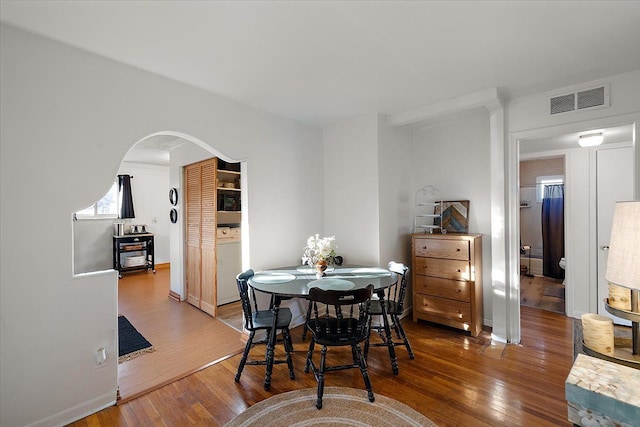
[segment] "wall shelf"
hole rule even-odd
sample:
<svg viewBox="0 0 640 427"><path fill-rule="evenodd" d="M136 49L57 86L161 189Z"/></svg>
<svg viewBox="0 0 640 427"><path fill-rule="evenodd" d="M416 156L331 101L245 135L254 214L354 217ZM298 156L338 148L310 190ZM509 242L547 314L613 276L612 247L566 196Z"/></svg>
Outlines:
<svg viewBox="0 0 640 427"><path fill-rule="evenodd" d="M436 230L440 230L442 234L447 232L441 228L442 220L442 209L439 209L440 213L436 214L435 208L442 205L442 201L441 192L433 186L425 186L416 192L415 201L415 207L413 232L417 233L421 231L425 233L432 233Z"/></svg>

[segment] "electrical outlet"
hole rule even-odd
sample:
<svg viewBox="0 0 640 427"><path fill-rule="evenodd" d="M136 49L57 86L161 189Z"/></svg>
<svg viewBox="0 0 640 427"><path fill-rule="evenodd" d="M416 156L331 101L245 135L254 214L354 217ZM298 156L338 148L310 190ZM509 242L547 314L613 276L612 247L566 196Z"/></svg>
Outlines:
<svg viewBox="0 0 640 427"><path fill-rule="evenodd" d="M106 366L107 358L106 349L103 347L97 349L95 355L96 369L99 368Z"/></svg>

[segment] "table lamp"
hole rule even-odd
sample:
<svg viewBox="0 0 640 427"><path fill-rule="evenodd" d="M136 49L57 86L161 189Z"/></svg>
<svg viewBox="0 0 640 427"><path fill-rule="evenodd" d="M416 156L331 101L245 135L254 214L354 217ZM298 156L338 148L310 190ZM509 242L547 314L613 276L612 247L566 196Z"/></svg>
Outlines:
<svg viewBox="0 0 640 427"><path fill-rule="evenodd" d="M634 356L640 354L640 343L638 318L640 318L639 298L640 288L640 200L631 202L618 202L615 206L606 272L605 276L608 281L616 285L631 289L631 313L625 317L632 320L632 351Z"/></svg>

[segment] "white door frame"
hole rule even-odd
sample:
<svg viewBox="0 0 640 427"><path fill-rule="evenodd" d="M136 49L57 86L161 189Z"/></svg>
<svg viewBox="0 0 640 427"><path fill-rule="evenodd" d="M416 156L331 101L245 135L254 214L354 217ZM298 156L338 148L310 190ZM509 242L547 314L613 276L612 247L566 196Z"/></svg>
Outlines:
<svg viewBox="0 0 640 427"><path fill-rule="evenodd" d="M519 205L519 178L518 167L520 159L519 150L519 141L523 139L540 138L555 136L592 129L598 129L631 124L633 128L633 143L635 157L634 168L635 181L634 186L635 199L639 200L640 182L640 152L637 143L640 133L640 112L596 119L509 133L509 137L505 151L506 162L505 169L505 188L507 204L506 215L507 238L504 243L507 256L505 277L507 281L506 285L509 297L505 299L507 305L506 328L506 334L505 341L511 343L519 343L521 336L519 297L520 290L519 271ZM590 301L597 301L597 291L594 287L590 287ZM595 281L595 264L590 275ZM494 324L500 321L500 319L494 319Z"/></svg>

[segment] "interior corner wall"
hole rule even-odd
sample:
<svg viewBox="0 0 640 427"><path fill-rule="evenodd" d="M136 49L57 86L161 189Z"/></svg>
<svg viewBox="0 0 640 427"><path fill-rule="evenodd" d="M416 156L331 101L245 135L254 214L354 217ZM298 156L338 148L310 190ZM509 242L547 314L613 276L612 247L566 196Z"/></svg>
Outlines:
<svg viewBox="0 0 640 427"><path fill-rule="evenodd" d="M483 307L485 324L492 325L492 278L491 233L490 140L490 124L488 112L482 112L472 116L421 129L415 131L413 151L413 161L412 168L415 182L412 194L428 184L440 190L444 201L461 200L469 200L469 233L482 233L483 281Z"/></svg>
<svg viewBox="0 0 640 427"><path fill-rule="evenodd" d="M387 125L385 117L379 117L378 126L378 150L379 200L380 266L386 266L391 261L401 262L411 267L411 242L413 198L413 173L409 166L412 162L413 132L410 127L391 127Z"/></svg>
<svg viewBox="0 0 640 427"><path fill-rule="evenodd" d="M390 261L400 262L412 269L411 258L411 242L413 198L413 174L410 166L412 162L413 136L413 130L408 126L394 127L386 125L386 117L378 116L378 147L379 201L380 266L387 266ZM405 307L409 308L413 305L411 275L409 270L408 279L408 289L405 299ZM408 310L404 311L409 314Z"/></svg>
<svg viewBox="0 0 640 427"><path fill-rule="evenodd" d="M73 275L72 213L94 202L104 194L117 172L126 152L138 141L150 135L168 130L193 136L205 146L247 163L247 225L251 242L249 258L253 268L261 269L298 260L309 230L322 227L322 163L314 161L323 138L320 130L42 37L0 23L0 203L3 209L0 219L0 355L0 423L3 427L64 425L115 403L117 386L117 273L113 271L81 275ZM104 366L96 367L96 350L105 347L108 359ZM37 246L37 263L33 258Z"/></svg>
<svg viewBox="0 0 640 427"><path fill-rule="evenodd" d="M353 264L376 265L380 264L379 207L379 189L378 164L378 115L372 114L354 118L326 127L323 132L324 148L324 230L315 231L311 230L310 234L336 235L337 253L344 257L346 263Z"/></svg>

